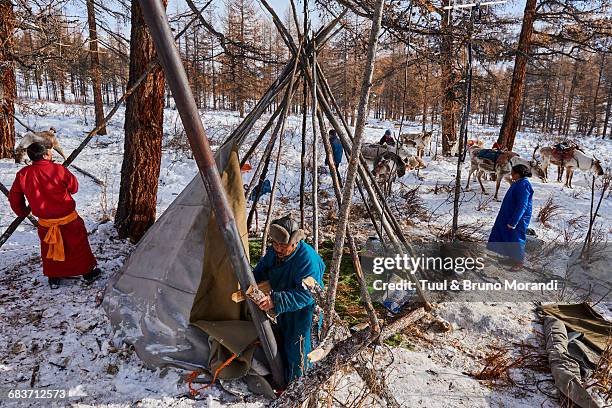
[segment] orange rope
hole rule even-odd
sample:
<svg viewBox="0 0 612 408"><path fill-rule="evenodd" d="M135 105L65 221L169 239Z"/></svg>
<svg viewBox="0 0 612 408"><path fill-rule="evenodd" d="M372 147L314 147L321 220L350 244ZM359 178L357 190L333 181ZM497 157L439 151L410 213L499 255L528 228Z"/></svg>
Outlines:
<svg viewBox="0 0 612 408"><path fill-rule="evenodd" d="M212 382L201 387L197 389L193 388L193 382L201 373L201 371L192 371L188 376L186 381L192 396L197 396L200 392L209 388L215 383L221 371L225 368L230 365L235 358L239 357L240 354L234 354L229 358L220 366L216 369L214 373ZM257 340L251 345L260 344Z"/></svg>

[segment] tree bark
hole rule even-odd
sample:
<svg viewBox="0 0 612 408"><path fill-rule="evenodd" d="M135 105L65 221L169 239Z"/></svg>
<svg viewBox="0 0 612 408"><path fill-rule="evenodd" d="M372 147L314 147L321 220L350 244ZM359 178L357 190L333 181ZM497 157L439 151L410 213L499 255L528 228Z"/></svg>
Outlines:
<svg viewBox="0 0 612 408"><path fill-rule="evenodd" d="M450 155L451 149L456 139L456 124L457 98L455 90L457 79L457 74L453 66L453 46L452 25L448 24L449 17L446 13L451 14L452 10L448 9L441 17L441 26L442 34L440 50L441 67L443 94L441 118L442 132L442 151L444 156ZM446 0L444 5L450 5L450 0Z"/></svg>
<svg viewBox="0 0 612 408"><path fill-rule="evenodd" d="M15 19L12 2L9 0L0 0L0 108L0 158L12 158L15 144L14 110L14 104L16 97L16 84L14 68L14 64L11 57Z"/></svg>
<svg viewBox="0 0 612 408"><path fill-rule="evenodd" d="M602 78L602 75L605 64L605 53L602 53L601 56L600 65L598 75L598 79L593 100L593 105L591 113L591 121L589 129L586 136L590 136L597 124L598 114L598 103L599 91Z"/></svg>
<svg viewBox="0 0 612 408"><path fill-rule="evenodd" d="M607 134L607 131L609 126L609 122L611 114L612 100L612 80L610 80L608 88L608 92L606 106L606 111L603 125L602 138L605 139Z"/></svg>
<svg viewBox="0 0 612 408"><path fill-rule="evenodd" d="M519 124L521 102L523 95L527 69L527 64L530 52L534 21L536 16L536 8L537 0L527 0L524 12L523 21L515 62L512 80L510 88L508 100L505 113L497 142L508 150L512 150Z"/></svg>
<svg viewBox="0 0 612 408"><path fill-rule="evenodd" d="M87 0L87 9L89 32L89 46L91 66L91 74L95 111L95 123L97 127L104 121L104 114L101 87L101 83L100 66L96 23L95 10L93 0ZM102 127L98 133L100 135L106 135L106 128Z"/></svg>
<svg viewBox="0 0 612 408"><path fill-rule="evenodd" d="M115 225L121 238L129 238L134 241L138 241L155 221L156 215L156 199L160 167L163 130L163 117L165 82L164 74L160 67L156 67L145 79L140 87L127 99L124 128L125 132L124 157L122 165L120 190L117 214L115 220ZM130 67L128 87L146 70L150 62L158 58L149 32L144 22L141 8L137 2L132 2L131 14ZM164 8L167 4L167 0L163 0Z"/></svg>

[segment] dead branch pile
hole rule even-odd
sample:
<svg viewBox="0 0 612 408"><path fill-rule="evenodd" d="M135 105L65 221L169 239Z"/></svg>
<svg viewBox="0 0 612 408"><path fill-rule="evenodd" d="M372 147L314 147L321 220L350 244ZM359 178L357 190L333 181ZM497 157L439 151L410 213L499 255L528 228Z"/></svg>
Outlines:
<svg viewBox="0 0 612 408"><path fill-rule="evenodd" d="M490 352L484 357L482 369L476 372L466 373L476 379L491 382L497 385L510 386L517 386L511 375L511 370L516 369L527 369L538 372L550 372L547 356L541 348L527 343L514 343L510 346L495 344L490 346Z"/></svg>
<svg viewBox="0 0 612 408"><path fill-rule="evenodd" d="M482 241L485 237L485 233L488 233L489 230L486 226L485 222L481 220L473 222L459 225L457 230L455 234L456 239L463 242L477 242ZM451 237L451 229L449 226L445 228L440 230L437 235L437 239L444 241L449 241Z"/></svg>

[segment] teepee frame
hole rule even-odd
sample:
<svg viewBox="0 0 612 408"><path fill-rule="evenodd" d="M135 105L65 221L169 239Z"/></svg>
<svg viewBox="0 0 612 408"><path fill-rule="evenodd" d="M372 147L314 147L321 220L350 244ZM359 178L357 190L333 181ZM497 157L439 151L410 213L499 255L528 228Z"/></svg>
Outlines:
<svg viewBox="0 0 612 408"><path fill-rule="evenodd" d="M414 252L397 219L385 201L385 197L369 169L360 151L365 123L376 49L385 0L377 0L370 37L370 45L356 129L351 129L346 122L316 56L329 40L339 31L338 24L348 9L315 32L308 23L307 0L304 9L303 34L300 30L294 0L291 5L298 34L298 43L266 0L259 0L272 17L273 22L292 55L278 77L224 143L241 145L259 118L282 93L281 101L243 159L242 164L251 157L274 124L272 133L266 144L263 154L246 192L248 197L256 185L265 179L275 144L279 140L278 157L282 148L281 142L292 99L302 81L305 96L310 89L313 159L313 244L317 249L319 238L318 224L317 147L319 139L323 145L339 209L339 219L329 283L322 306L325 312L325 330L330 333L334 323L334 304L344 243L346 239L369 321L369 328L339 342L312 375L292 384L283 395L287 398L296 398L302 401L327 374L320 375L331 361L350 361L353 353L358 353L374 340L383 338L404 325L398 324L382 327L376 315L368 290L359 259L356 242L350 231L348 218L353 190L357 187L379 238L401 255L415 256ZM246 288L255 283L238 231L236 223L223 190L220 177L168 21L164 8L159 0L139 0L143 13L158 52L159 62L163 67L212 206L218 226L230 253L230 259L241 286ZM249 300L248 305L275 381L279 386L283 381L283 370L270 322L260 310ZM338 135L346 155L350 157L347 179L343 187L333 160L331 147L325 127L325 118ZM431 306L415 275L409 273L423 307L415 310L405 321L417 321ZM263 248L271 218L279 161L277 157L274 188L268 206ZM65 164L69 164L98 131L98 127L90 132L80 147L73 152ZM190 0L188 2L205 28L210 26ZM116 112L119 103L109 114L101 126ZM259 194L256 195L251 212L255 211ZM152 63L147 72L157 64ZM0 241L0 246L10 234ZM16 226L23 220L15 220ZM282 404L283 398L275 403Z"/></svg>

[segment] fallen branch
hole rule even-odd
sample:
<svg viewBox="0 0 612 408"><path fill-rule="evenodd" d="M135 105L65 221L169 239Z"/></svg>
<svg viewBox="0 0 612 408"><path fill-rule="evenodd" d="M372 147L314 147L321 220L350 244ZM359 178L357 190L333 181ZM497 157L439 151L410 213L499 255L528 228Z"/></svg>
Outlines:
<svg viewBox="0 0 612 408"><path fill-rule="evenodd" d="M88 172L73 164L70 166L82 174L89 177L97 184L101 186L103 186L105 185L104 181L103 181L92 174Z"/></svg>
<svg viewBox="0 0 612 408"><path fill-rule="evenodd" d="M315 366L306 372L304 376L290 384L280 397L269 406L273 407L284 407L302 403L317 389L324 383L339 369L347 365L379 336L372 336L369 330L362 330L336 344L326 358L321 361ZM401 318L402 324L391 324L388 330L383 329L381 336L390 336L393 335L392 328L399 327L405 327L416 322L425 316L426 312L422 306ZM382 337L383 340L387 337Z"/></svg>
<svg viewBox="0 0 612 408"><path fill-rule="evenodd" d="M388 387L383 376L375 370L368 367L366 359L362 355L357 355L355 364L353 366L368 388L376 395L386 401L388 407L399 408L399 404ZM348 327L334 310L332 313L332 325L329 330L327 335L317 348L307 355L310 362L318 362L322 360L331 353L335 345L349 337L351 335ZM308 277L302 281L303 286L310 292L317 304L323 304L325 297L324 291L312 277ZM367 331L368 325L361 331Z"/></svg>

